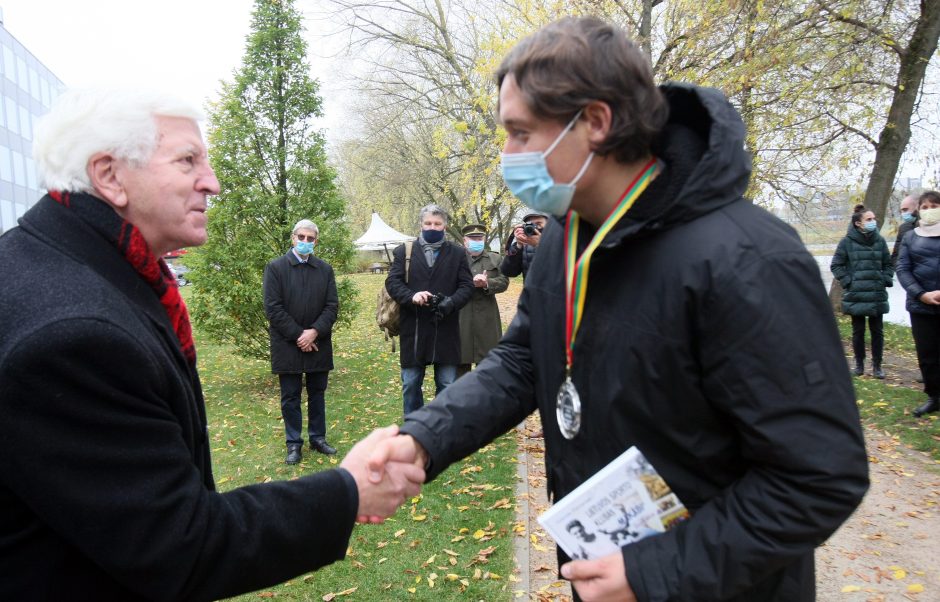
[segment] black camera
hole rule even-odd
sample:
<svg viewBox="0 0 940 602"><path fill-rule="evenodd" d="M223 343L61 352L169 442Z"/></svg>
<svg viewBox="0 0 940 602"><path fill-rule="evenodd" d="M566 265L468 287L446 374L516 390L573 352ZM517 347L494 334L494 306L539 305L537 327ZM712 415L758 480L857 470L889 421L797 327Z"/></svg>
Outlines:
<svg viewBox="0 0 940 602"><path fill-rule="evenodd" d="M443 299L445 298L443 294L437 293L428 298L426 302L426 306L432 311L436 310Z"/></svg>
<svg viewBox="0 0 940 602"><path fill-rule="evenodd" d="M542 232L543 228L537 224L530 222L525 222L523 225L523 231L526 236L533 236Z"/></svg>

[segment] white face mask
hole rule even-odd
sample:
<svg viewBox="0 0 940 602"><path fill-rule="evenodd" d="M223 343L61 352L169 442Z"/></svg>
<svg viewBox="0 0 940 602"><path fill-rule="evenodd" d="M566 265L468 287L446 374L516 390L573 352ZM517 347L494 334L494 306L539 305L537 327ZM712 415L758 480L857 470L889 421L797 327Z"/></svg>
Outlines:
<svg viewBox="0 0 940 602"><path fill-rule="evenodd" d="M928 226L933 225L940 222L940 207L936 207L938 208L923 209L919 211L921 225Z"/></svg>

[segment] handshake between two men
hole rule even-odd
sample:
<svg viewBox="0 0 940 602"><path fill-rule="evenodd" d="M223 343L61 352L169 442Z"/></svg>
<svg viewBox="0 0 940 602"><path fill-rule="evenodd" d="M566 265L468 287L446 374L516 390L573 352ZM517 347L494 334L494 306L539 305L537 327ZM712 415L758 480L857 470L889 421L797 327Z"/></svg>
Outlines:
<svg viewBox="0 0 940 602"><path fill-rule="evenodd" d="M341 462L340 467L348 471L355 480L359 495L357 521L361 523L380 523L393 514L408 498L418 494L425 479L424 469L427 459L425 451L410 435L398 436L398 427L394 425L376 430L354 446Z"/></svg>

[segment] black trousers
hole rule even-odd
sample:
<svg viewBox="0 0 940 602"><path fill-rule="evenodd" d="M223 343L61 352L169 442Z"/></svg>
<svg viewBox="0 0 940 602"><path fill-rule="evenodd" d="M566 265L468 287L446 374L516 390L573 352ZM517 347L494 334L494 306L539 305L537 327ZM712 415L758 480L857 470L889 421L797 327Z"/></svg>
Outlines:
<svg viewBox="0 0 940 602"><path fill-rule="evenodd" d="M924 381L924 389L928 397L940 397L940 315L912 313L910 315L912 329L919 365Z"/></svg>
<svg viewBox="0 0 940 602"><path fill-rule="evenodd" d="M321 438L325 438L326 427L325 414L325 392L327 388L329 371L301 374L278 374L281 392L281 408L287 444L303 444L301 397L303 380L306 376L306 386L308 398L308 431L310 441Z"/></svg>
<svg viewBox="0 0 940 602"><path fill-rule="evenodd" d="M865 322L867 317L871 338L872 358L874 363L881 364L883 357L884 340L883 321L883 315L879 315L873 316L851 316L852 322L852 340L853 352L857 361L861 361L865 359L866 355L865 342Z"/></svg>

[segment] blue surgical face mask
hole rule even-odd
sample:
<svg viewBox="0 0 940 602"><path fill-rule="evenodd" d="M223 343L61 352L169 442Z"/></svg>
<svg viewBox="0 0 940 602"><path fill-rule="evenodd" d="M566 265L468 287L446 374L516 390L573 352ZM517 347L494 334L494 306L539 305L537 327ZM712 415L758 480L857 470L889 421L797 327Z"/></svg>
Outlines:
<svg viewBox="0 0 940 602"><path fill-rule="evenodd" d="M877 230L877 222L875 221L872 221L864 223L864 230L867 232L873 232Z"/></svg>
<svg viewBox="0 0 940 602"><path fill-rule="evenodd" d="M432 244L436 243L442 240L444 236L444 230L427 229L422 229L422 237L425 242Z"/></svg>
<svg viewBox="0 0 940 602"><path fill-rule="evenodd" d="M314 250L315 243L307 241L296 241L294 248L297 254L302 255L310 255Z"/></svg>
<svg viewBox="0 0 940 602"><path fill-rule="evenodd" d="M559 184L554 181L548 171L545 159L556 147L564 137L574 126L581 114L580 110L545 152L502 153L501 165L503 178L510 191L526 205L536 210L560 216L567 214L577 183L587 169L594 155L590 153L577 175L569 184Z"/></svg>
<svg viewBox="0 0 940 602"><path fill-rule="evenodd" d="M484 242L480 241L470 240L467 245L468 250L473 253L481 253L484 249Z"/></svg>
<svg viewBox="0 0 940 602"><path fill-rule="evenodd" d="M902 220L906 223L914 221L916 219L913 213L914 212L905 212L907 213L902 213L901 216Z"/></svg>

